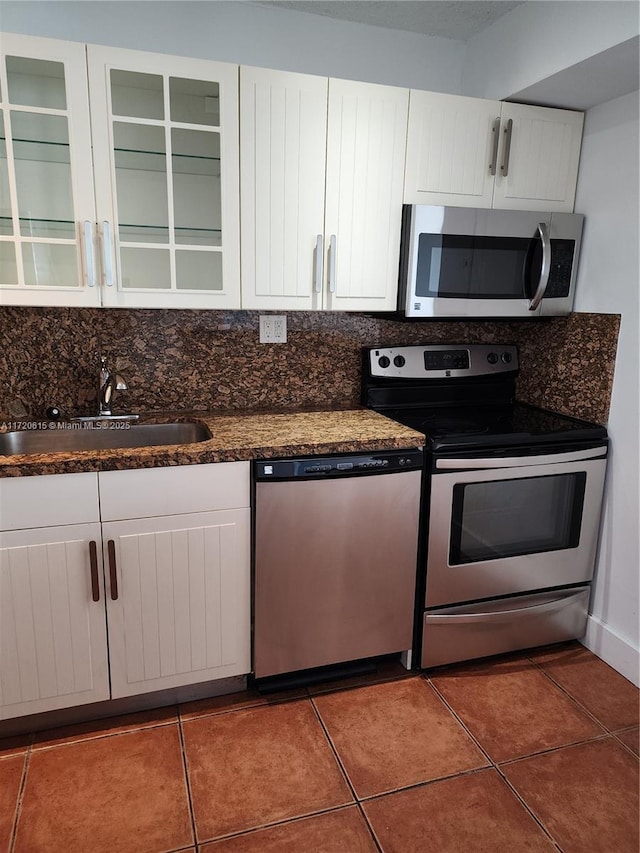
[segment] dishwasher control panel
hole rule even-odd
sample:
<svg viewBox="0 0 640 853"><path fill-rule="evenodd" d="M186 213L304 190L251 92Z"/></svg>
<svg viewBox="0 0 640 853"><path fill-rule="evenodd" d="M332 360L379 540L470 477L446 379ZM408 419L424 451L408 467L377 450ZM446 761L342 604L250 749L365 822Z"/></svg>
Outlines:
<svg viewBox="0 0 640 853"><path fill-rule="evenodd" d="M387 473L421 469L423 465L423 452L419 449L406 449L344 456L326 457L308 457L293 459L260 460L254 463L255 479L259 481L322 477L352 476L358 474Z"/></svg>

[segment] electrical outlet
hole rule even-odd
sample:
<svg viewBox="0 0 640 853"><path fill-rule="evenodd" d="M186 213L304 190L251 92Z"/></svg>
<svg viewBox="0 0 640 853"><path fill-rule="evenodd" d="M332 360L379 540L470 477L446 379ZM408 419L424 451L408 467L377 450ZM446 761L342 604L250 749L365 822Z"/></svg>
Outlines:
<svg viewBox="0 0 640 853"><path fill-rule="evenodd" d="M260 325L260 343L286 343L287 337L286 315L260 315L259 319Z"/></svg>

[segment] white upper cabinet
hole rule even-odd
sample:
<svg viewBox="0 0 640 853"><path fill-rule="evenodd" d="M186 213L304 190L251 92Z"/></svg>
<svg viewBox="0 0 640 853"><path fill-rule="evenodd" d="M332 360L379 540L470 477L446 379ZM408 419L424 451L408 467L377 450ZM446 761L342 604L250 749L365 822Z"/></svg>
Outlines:
<svg viewBox="0 0 640 853"><path fill-rule="evenodd" d="M411 90L404 199L406 203L569 212L573 211L584 117L583 113Z"/></svg>
<svg viewBox="0 0 640 853"><path fill-rule="evenodd" d="M241 158L242 302L244 308L299 309L391 310L395 309L408 97L405 89L260 69L241 67Z"/></svg>
<svg viewBox="0 0 640 853"><path fill-rule="evenodd" d="M411 90L406 160L404 201L409 204L455 205L470 207L490 208L492 204L494 180L490 164L496 162L500 103L495 101Z"/></svg>
<svg viewBox="0 0 640 853"><path fill-rule="evenodd" d="M328 91L326 78L241 66L240 74L242 285L243 308L277 308L300 310L322 307L322 277L326 151L327 105ZM320 247L317 262L315 257L318 238Z"/></svg>
<svg viewBox="0 0 640 853"><path fill-rule="evenodd" d="M105 305L145 307L240 308L238 180L238 68L234 65L89 45L88 60L96 184L97 220L100 237L103 301Z"/></svg>
<svg viewBox="0 0 640 853"><path fill-rule="evenodd" d="M0 76L0 298L4 304L129 306L133 307L240 308L239 227L238 70L236 65L3 34Z"/></svg>
<svg viewBox="0 0 640 853"><path fill-rule="evenodd" d="M81 44L2 33L0 44L0 304L21 304L86 306L98 305L100 300L93 243L95 214L88 96L86 82L85 46Z"/></svg>
<svg viewBox="0 0 640 853"><path fill-rule="evenodd" d="M497 208L572 212L574 207L584 116L582 112L545 108L504 102L501 113L501 134L503 138L495 186L493 206Z"/></svg>
<svg viewBox="0 0 640 853"><path fill-rule="evenodd" d="M329 83L329 95L325 231L327 297L324 304L327 309L364 310L395 310L396 304L408 104L408 89L331 79Z"/></svg>

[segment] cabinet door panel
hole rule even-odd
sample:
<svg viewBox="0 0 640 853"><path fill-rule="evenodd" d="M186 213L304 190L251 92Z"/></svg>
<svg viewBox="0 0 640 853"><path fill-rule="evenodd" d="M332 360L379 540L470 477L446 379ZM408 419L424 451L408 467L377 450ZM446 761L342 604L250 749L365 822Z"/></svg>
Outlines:
<svg viewBox="0 0 640 853"><path fill-rule="evenodd" d="M113 697L125 696L250 672L249 537L249 509L243 509L182 516L103 524L103 540L115 542L118 584L118 600L107 599Z"/></svg>
<svg viewBox="0 0 640 853"><path fill-rule="evenodd" d="M89 45L88 55L98 219L113 223L113 244L101 247L117 273L112 285L104 276L103 301L108 305L143 307L240 308L239 241L238 69L236 65Z"/></svg>
<svg viewBox="0 0 640 853"><path fill-rule="evenodd" d="M494 194L494 207L501 208L573 212L584 117L582 113L564 110L550 109L517 104L505 103L502 107L502 134L501 153ZM513 120L507 178L503 176L502 166L505 154L505 129L509 120Z"/></svg>
<svg viewBox="0 0 640 853"><path fill-rule="evenodd" d="M314 292L314 252L317 236L324 233L324 214L327 86L327 78L242 66L241 71L241 154L242 302L244 308L308 309L321 306L322 294Z"/></svg>
<svg viewBox="0 0 640 853"><path fill-rule="evenodd" d="M109 692L102 567L98 564L100 600L93 602L89 558L89 540L99 541L100 529L98 524L13 532L0 535L0 719L107 699Z"/></svg>
<svg viewBox="0 0 640 853"><path fill-rule="evenodd" d="M408 101L408 90L398 88L331 79L329 85L329 114L328 125L325 235L328 243L335 234L335 257L329 256L327 307L331 309L362 310L390 310L396 307L397 281Z"/></svg>
<svg viewBox="0 0 640 853"><path fill-rule="evenodd" d="M490 171L494 146L494 122L500 115L501 103L496 101L412 90L410 98L404 202L414 204L426 204L489 208L492 204L494 178Z"/></svg>
<svg viewBox="0 0 640 853"><path fill-rule="evenodd" d="M83 44L3 33L0 66L0 262L0 286L3 304L29 305L97 305L101 295L92 271L95 212L88 99L86 85L86 60ZM88 240L83 237L83 222L88 222Z"/></svg>

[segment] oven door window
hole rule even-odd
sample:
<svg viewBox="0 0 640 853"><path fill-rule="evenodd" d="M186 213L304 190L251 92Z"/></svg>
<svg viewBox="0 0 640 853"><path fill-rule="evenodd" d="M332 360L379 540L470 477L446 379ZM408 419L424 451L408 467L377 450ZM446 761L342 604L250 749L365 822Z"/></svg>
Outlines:
<svg viewBox="0 0 640 853"><path fill-rule="evenodd" d="M461 484L453 486L453 497L449 565L456 565L573 548L579 544L586 480L585 471L565 474Z"/></svg>
<svg viewBox="0 0 640 853"><path fill-rule="evenodd" d="M419 234L416 276L416 297L492 299L521 299L529 294L531 276L539 273L541 262L541 242L537 239L478 236L427 234Z"/></svg>

